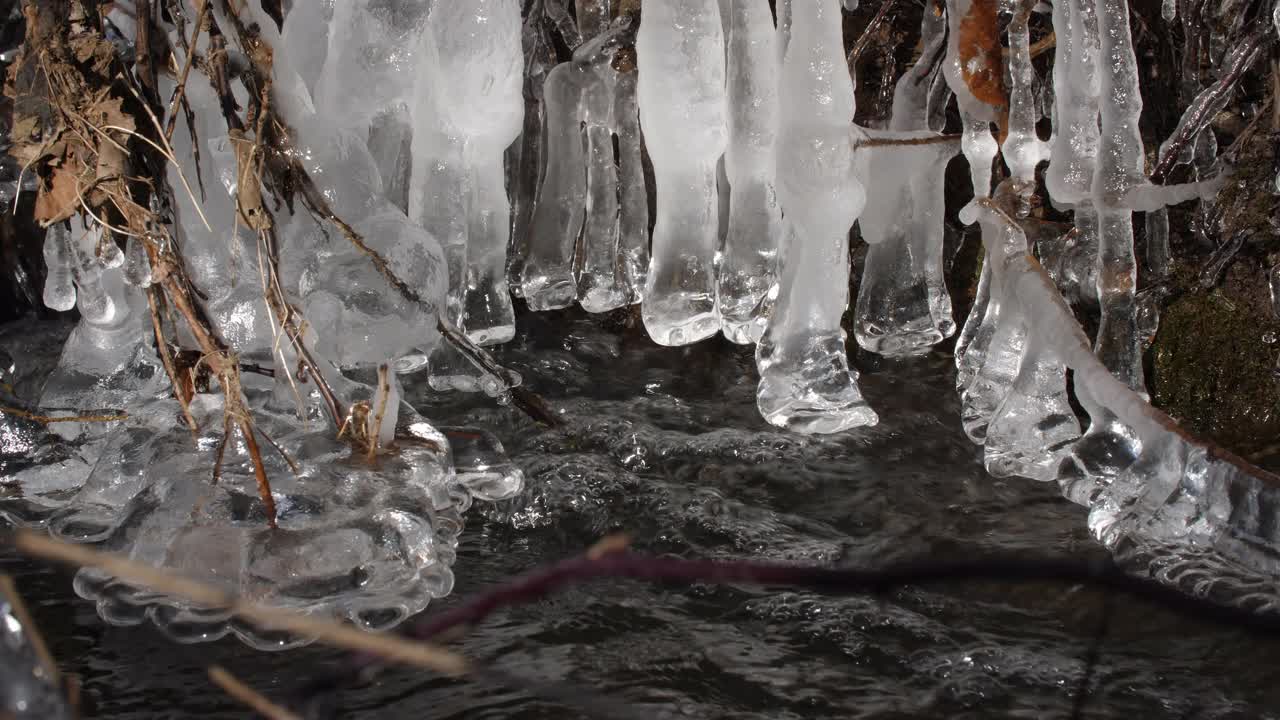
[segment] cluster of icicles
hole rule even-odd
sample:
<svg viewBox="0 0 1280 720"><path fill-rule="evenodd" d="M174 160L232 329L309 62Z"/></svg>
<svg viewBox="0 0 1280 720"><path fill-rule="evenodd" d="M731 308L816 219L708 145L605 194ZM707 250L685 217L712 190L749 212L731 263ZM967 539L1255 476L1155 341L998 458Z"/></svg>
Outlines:
<svg viewBox="0 0 1280 720"><path fill-rule="evenodd" d="M923 15L921 60L897 82L887 128L854 125L855 89L843 50L840 0L644 0L579 0L490 0L396 0L293 7L279 36L264 17L261 29L275 47L278 98L333 206L476 343L493 345L514 337L513 294L537 312L572 305L597 313L637 303L654 342L684 346L720 333L737 344L756 344L759 410L771 424L803 432L833 432L877 422L849 365L841 319L848 305L849 235L855 221L869 247L854 313L855 339L867 350L889 356L918 355L956 331L943 278L944 170L958 150L968 159L976 197L961 213L962 222L980 224L986 254L975 307L956 344L964 429L984 450L991 473L1060 481L1068 497L1091 508L1090 526L1109 543L1129 534L1214 547L1256 569L1276 570L1271 505L1275 480L1188 439L1144 400L1132 218L1146 212L1154 270L1168 267L1166 206L1210 194L1216 178L1158 186L1147 178L1138 126L1142 106L1127 3L1061 0L1050 9L1057 40L1049 92L1037 92L1028 32L1031 3L1008 3L1009 124L1002 146L991 133L997 110L974 96L964 80L985 68L961 65L960 24L971 2L956 0ZM484 389L484 373L436 338L420 307L407 307L360 256L304 219L291 221L281 251L283 281L301 300L322 355L341 367L417 358L437 389ZM270 319L252 306L254 282L213 283L236 259L189 203L178 212L188 241L183 248L213 295L214 316L239 347L271 344ZM1036 167L1048 161L1044 184L1055 207L1074 210L1075 228L1057 256L1033 260L1018 216L1036 187ZM49 305L67 307L73 274L83 310L94 308L92 252L51 233ZM216 99L192 84L189 93L206 138L218 137ZM1085 338L1063 295L1101 311L1097 338ZM939 132L953 93L965 128L958 142ZM1185 115L1189 123L1224 96L1207 87ZM1089 420L1085 430L1067 398L1067 368ZM114 262L143 284L133 245ZM992 165L1001 153L1011 176L992 192ZM557 64L553 31L574 48L572 60ZM203 212L215 225L232 215L229 206ZM1052 120L1051 140L1036 135L1042 115ZM1204 165L1199 142L1180 161ZM226 146L216 167L235 167ZM645 152L652 164L652 188L641 160ZM941 52L941 73L929 64Z"/></svg>

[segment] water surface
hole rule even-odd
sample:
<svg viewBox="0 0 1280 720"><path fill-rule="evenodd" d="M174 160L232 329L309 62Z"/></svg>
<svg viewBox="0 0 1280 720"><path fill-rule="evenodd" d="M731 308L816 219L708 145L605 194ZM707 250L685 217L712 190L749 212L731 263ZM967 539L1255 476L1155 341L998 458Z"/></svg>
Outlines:
<svg viewBox="0 0 1280 720"><path fill-rule="evenodd" d="M580 552L606 533L628 532L639 550L691 557L735 557L872 566L893 560L967 558L986 552L1094 556L1101 552L1084 530L1085 512L1059 497L1056 486L986 476L977 449L961 432L950 358L938 356L881 365L863 375L863 389L882 419L877 427L812 438L777 431L760 420L754 406L755 376L750 352L718 341L684 349L657 347L637 334L614 335L578 314L525 315L519 337L497 354L563 413L568 425L550 432L486 398L434 398L420 380L409 380L406 394L426 415L446 425L479 424L496 432L528 477L526 492L512 502L472 507L458 553L454 595L427 609L425 616L526 570ZM534 604L500 611L468 635L460 649L535 682L564 681L595 689L661 717L720 718L1066 718L1098 626L1104 599L1096 592L1068 585L979 583L905 591L880 598L839 598L738 587L673 587L626 581L578 586ZM340 661L342 654L317 647L272 654L255 652L230 639L204 645L176 645L152 628L109 628L70 589L70 574L0 553L0 571L15 576L64 671L80 677L90 716L115 718L246 717L246 713L207 682L204 667L218 662L270 694L279 694ZM1280 644L1117 597L1101 650L1084 718L1280 718ZM499 687L440 679L418 671L394 670L346 697L349 716L360 718L576 718L572 710ZM45 351L18 355L33 368L56 357L56 331L41 339ZM0 345L14 348L11 332L0 332Z"/></svg>

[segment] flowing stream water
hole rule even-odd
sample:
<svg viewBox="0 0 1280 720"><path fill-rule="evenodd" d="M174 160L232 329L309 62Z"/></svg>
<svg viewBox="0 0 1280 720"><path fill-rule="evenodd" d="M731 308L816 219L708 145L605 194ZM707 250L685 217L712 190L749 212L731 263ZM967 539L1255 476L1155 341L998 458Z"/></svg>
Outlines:
<svg viewBox="0 0 1280 720"><path fill-rule="evenodd" d="M612 333L578 312L523 315L519 336L495 354L563 414L567 427L548 431L484 396L435 395L416 377L405 378L406 398L440 425L479 425L494 431L526 474L527 488L515 501L472 507L458 550L454 593L425 610L426 616L525 571L580 552L607 533L627 532L638 550L678 555L872 566L896 560L967 558L989 553L1097 557L1104 551L1086 535L1084 511L1059 497L1056 485L990 478L982 469L981 452L961 431L951 358L940 355L864 368L863 391L882 417L879 426L809 438L765 425L754 406L757 378L750 352L718 341L684 348L659 348L640 334ZM1280 718L1280 643L1068 584L960 583L875 597L831 598L805 592L599 581L497 613L467 635L461 649L534 683L564 681L594 689L664 718L1068 718L1091 647L1099 652L1083 718ZM259 653L230 638L204 645L177 645L149 625L111 628L71 591L70 573L0 552L0 572L14 576L63 671L78 676L90 718L245 718L246 712L206 680L205 666L216 662L276 698L320 670L337 668L343 654L315 646L279 653ZM344 696L348 716L358 718L574 718L577 712L512 690L397 669ZM30 388L53 364L68 325L23 323L0 329L0 344L19 366L18 377ZM1107 631L1097 639L1104 606L1110 606Z"/></svg>

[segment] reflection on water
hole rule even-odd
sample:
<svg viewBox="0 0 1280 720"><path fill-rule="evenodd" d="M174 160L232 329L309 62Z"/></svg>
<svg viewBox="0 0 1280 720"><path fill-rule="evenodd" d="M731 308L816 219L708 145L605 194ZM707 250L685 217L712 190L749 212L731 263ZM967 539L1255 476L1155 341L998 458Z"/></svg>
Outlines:
<svg viewBox="0 0 1280 720"><path fill-rule="evenodd" d="M524 570L580 551L606 532L627 531L644 552L863 564L922 557L967 557L986 552L1097 554L1084 528L1084 511L1059 498L1053 485L990 478L960 428L949 359L937 357L875 367L864 375L864 389L882 424L826 438L789 435L764 424L754 406L756 378L749 353L724 343L661 349L641 337L608 335L574 314L525 317L523 333L498 355L565 414L568 427L550 432L483 397L431 398L424 381L408 380L406 396L440 424L484 426L496 432L527 477L527 490L514 502L473 508L458 554L454 596L429 608L432 613ZM496 614L467 637L464 650L528 678L588 685L661 716L700 718L1067 718L1102 603L1096 592L1064 586L979 584L903 592L884 598L834 598L733 587L663 588L635 582L599 582ZM203 667L218 662L270 693L295 686L312 669L331 667L341 655L321 648L262 655L229 640L209 645L176 646L150 628L107 628L70 589L69 575L0 554L0 571L15 575L64 670L80 676L94 718L243 717L245 713L208 684ZM1280 646L1188 620L1153 607L1117 600L1096 673L1087 718L1280 718ZM576 715L521 693L396 670L348 697L351 716L362 718L564 718Z"/></svg>

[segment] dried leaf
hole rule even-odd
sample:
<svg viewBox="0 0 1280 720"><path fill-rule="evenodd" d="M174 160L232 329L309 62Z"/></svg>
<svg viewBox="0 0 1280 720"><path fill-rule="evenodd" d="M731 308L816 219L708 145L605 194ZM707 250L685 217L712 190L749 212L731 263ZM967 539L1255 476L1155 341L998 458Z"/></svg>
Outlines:
<svg viewBox="0 0 1280 720"><path fill-rule="evenodd" d="M77 159L73 158L74 162L69 162L54 168L48 181L40 185L34 207L34 217L43 227L72 217L79 208L77 179L84 166Z"/></svg>
<svg viewBox="0 0 1280 720"><path fill-rule="evenodd" d="M962 77L971 94L980 101L997 109L1007 108L1008 97L1003 80L1003 63L998 20L997 0L972 0L968 13L961 19L959 28L958 51Z"/></svg>
<svg viewBox="0 0 1280 720"><path fill-rule="evenodd" d="M86 111L85 116L92 123L100 128L108 126L113 126L132 131L136 129L133 117L122 110L122 100L117 97L109 97L104 94L95 100Z"/></svg>
<svg viewBox="0 0 1280 720"><path fill-rule="evenodd" d="M84 34L73 37L70 42L71 51L78 62L87 66L92 73L102 77L109 77L112 63L115 57L115 49L112 43L96 34Z"/></svg>

